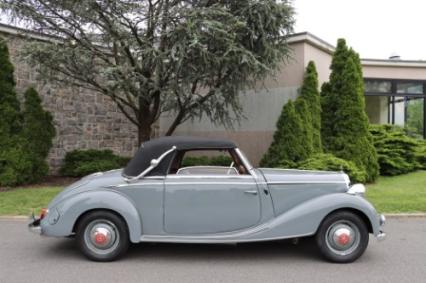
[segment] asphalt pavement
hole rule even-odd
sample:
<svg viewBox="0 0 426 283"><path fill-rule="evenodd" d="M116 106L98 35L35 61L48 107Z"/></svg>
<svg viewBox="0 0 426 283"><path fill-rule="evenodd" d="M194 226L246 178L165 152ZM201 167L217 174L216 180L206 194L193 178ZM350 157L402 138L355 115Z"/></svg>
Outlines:
<svg viewBox="0 0 426 283"><path fill-rule="evenodd" d="M312 240L303 240L297 246L288 241L232 245L193 245L171 244L143 244L133 245L125 257L119 261L108 263L97 263L86 260L77 249L73 239L41 237L27 232L26 221L12 220L0 220L0 283L25 282L37 283L58 282L182 282L263 282L384 282L426 282L426 218L389 219L385 227L389 237L384 241L379 243L372 236L366 252L358 261L350 264L334 264L323 261L319 255Z"/></svg>

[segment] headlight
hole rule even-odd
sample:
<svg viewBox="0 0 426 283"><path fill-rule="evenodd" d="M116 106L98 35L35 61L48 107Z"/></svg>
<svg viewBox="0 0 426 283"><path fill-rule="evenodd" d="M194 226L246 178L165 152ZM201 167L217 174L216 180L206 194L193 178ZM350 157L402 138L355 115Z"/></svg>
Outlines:
<svg viewBox="0 0 426 283"><path fill-rule="evenodd" d="M362 184L355 184L349 188L347 192L348 194L357 195L364 195L366 191L366 189L364 185Z"/></svg>

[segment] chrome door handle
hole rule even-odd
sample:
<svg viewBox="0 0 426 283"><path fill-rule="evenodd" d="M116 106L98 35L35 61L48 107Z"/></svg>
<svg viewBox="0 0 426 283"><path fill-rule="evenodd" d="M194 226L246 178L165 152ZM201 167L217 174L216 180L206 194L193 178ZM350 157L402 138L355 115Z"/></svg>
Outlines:
<svg viewBox="0 0 426 283"><path fill-rule="evenodd" d="M243 193L247 194L256 195L258 194L258 191L256 190L248 190Z"/></svg>

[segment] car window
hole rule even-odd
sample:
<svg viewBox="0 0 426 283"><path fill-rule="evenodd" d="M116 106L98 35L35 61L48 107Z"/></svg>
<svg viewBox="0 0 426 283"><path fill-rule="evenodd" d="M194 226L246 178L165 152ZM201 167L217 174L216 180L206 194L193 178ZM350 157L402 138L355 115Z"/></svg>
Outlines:
<svg viewBox="0 0 426 283"><path fill-rule="evenodd" d="M191 166L189 167L183 167L179 169L178 168L177 175L240 175L235 167L213 166Z"/></svg>
<svg viewBox="0 0 426 283"><path fill-rule="evenodd" d="M175 154L175 158L171 163L169 174L184 175L235 175L246 174L247 172L241 161L236 157L238 157L232 149L224 149L222 150L197 150L179 151Z"/></svg>

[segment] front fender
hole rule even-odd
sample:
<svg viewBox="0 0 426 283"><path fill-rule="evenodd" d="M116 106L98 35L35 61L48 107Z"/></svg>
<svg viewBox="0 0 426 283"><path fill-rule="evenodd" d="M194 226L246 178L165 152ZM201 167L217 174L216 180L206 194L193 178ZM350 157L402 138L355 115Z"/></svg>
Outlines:
<svg viewBox="0 0 426 283"><path fill-rule="evenodd" d="M373 234L377 236L380 232L379 217L374 207L367 200L360 196L356 196L343 193L336 193L321 196L302 203L295 207L279 215L269 223L267 230L263 232L262 237L269 238L279 238L314 235L325 217L332 212L341 209L350 209L358 211L366 216L371 225Z"/></svg>
<svg viewBox="0 0 426 283"><path fill-rule="evenodd" d="M72 235L72 230L78 218L84 213L90 210L103 209L114 211L123 217L127 224L129 231L130 241L134 243L139 242L142 234L142 223L141 218L133 202L123 195L116 191L108 190L96 191L88 191L73 195L54 205L54 207L49 207L49 215L41 221L41 227L43 235L60 237ZM54 214L59 215L56 224L51 218Z"/></svg>

